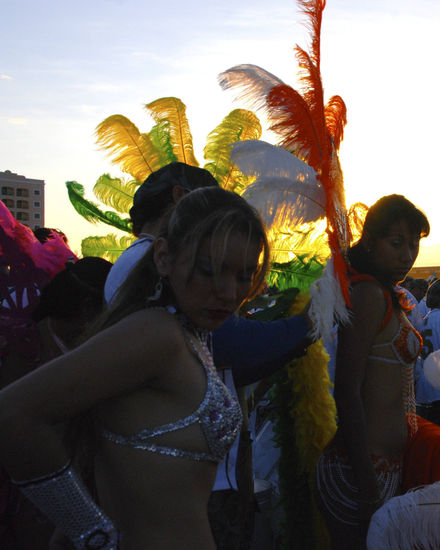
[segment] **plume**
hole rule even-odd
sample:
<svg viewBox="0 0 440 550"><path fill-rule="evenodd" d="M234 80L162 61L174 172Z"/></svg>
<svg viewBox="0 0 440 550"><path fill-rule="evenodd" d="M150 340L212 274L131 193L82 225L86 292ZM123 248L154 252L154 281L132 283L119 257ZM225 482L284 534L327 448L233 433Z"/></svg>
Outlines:
<svg viewBox="0 0 440 550"><path fill-rule="evenodd" d="M218 78L220 86L225 90L234 88L240 90L236 99L245 101L250 107L257 109L265 108L267 95L273 87L284 85L283 81L267 71L255 65L249 64L241 64L233 67L221 73Z"/></svg>
<svg viewBox="0 0 440 550"><path fill-rule="evenodd" d="M129 119L122 115L112 115L98 125L95 132L96 142L101 149L107 151L113 163L119 165L122 171L131 175L133 179L139 182L143 182L148 175L161 167L161 162L160 153L154 145L149 135L144 133L141 134L138 129Z"/></svg>
<svg viewBox="0 0 440 550"><path fill-rule="evenodd" d="M344 128L347 122L347 110L345 104L340 96L333 96L327 103L324 110L324 114L328 133L332 138L335 149L339 151L340 144L343 138Z"/></svg>
<svg viewBox="0 0 440 550"><path fill-rule="evenodd" d="M274 285L281 289L294 287L299 289L299 291L303 293L308 291L312 282L321 276L324 268L322 261L318 257L303 255L299 255L289 262L283 263L273 262L269 276L270 285Z"/></svg>
<svg viewBox="0 0 440 550"><path fill-rule="evenodd" d="M301 11L305 16L307 26L310 32L310 43L307 51L297 45L294 52L298 63L299 89L295 90L267 71L254 65L239 65L219 74L219 82L224 89L236 88L238 97L266 113L271 129L279 136L278 144L314 169L325 193L325 210L328 240L333 259L328 268L333 272L326 272L320 288L312 289L312 298L326 295L327 311L336 312L336 319L346 320L346 305L350 303L346 270L345 255L352 238L346 212L342 170L339 163L338 152L346 122L346 108L341 96L334 96L325 104L320 68L321 26L325 0L297 0ZM264 190L269 203L267 210L273 212L269 223L275 222L276 218L273 213L276 196L281 200L285 200L285 193L280 192L280 180L260 171L260 181L266 175L272 178L273 191L269 190L269 179ZM296 221L307 219L302 210L305 204L297 201L298 214ZM330 333L333 320L331 312L325 323L325 332ZM296 182L292 187L292 193L297 193L299 186ZM319 316L319 304L313 310ZM281 214L280 221L285 220L286 216ZM327 283L329 288L323 289Z"/></svg>
<svg viewBox="0 0 440 550"><path fill-rule="evenodd" d="M173 151L173 146L169 130L169 121L163 121L153 126L149 133L152 143L159 153L159 162L162 167L172 162L177 161L177 158Z"/></svg>
<svg viewBox="0 0 440 550"><path fill-rule="evenodd" d="M283 149L269 144L263 141L250 140L233 144L231 158L244 174L248 176L256 176L256 181L248 186L242 196L259 211L268 227L285 225L287 221L292 229L295 225L318 220L325 215L325 194L321 183L317 180L316 173L311 167Z"/></svg>
<svg viewBox="0 0 440 550"><path fill-rule="evenodd" d="M208 135L206 144L204 150L204 156L207 161L204 168L210 171L224 189L240 192L245 186L251 182L253 178L243 177L243 175L234 165L231 160L231 144L240 140L250 140L254 139L258 140L261 136L261 125L255 114L250 111L242 109L236 109L229 113L217 127Z"/></svg>
<svg viewBox="0 0 440 550"><path fill-rule="evenodd" d="M121 178L113 178L108 174L103 174L98 179L93 189L95 196L105 204L110 207L121 213L127 213L132 206L134 193L140 184L136 181L127 181Z"/></svg>
<svg viewBox="0 0 440 550"><path fill-rule="evenodd" d="M112 226L123 231L130 232L131 228L129 219L121 219L116 213L109 211L103 212L96 204L84 198L84 187L76 181L67 181L66 184L69 198L72 205L78 213L88 221L94 223L101 222Z"/></svg>
<svg viewBox="0 0 440 550"><path fill-rule="evenodd" d="M154 101L144 106L157 124L166 123L173 149L173 153L178 161L194 166L198 166L198 163L194 155L192 137L186 115L186 109L185 105L180 99L173 97L165 97Z"/></svg>
<svg viewBox="0 0 440 550"><path fill-rule="evenodd" d="M104 236L91 236L82 240L81 246L82 256L95 256L103 258L113 263L115 262L125 249L129 247L135 239L133 236L123 236L118 238L115 234L109 234Z"/></svg>

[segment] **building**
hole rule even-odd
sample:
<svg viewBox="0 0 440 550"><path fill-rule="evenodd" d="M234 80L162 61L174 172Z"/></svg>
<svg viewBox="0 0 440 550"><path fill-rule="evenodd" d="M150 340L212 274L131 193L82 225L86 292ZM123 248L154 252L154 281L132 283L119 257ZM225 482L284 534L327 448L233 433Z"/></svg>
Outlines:
<svg viewBox="0 0 440 550"><path fill-rule="evenodd" d="M32 179L14 173L8 170L0 173L0 198L16 219L33 230L44 226L44 180Z"/></svg>

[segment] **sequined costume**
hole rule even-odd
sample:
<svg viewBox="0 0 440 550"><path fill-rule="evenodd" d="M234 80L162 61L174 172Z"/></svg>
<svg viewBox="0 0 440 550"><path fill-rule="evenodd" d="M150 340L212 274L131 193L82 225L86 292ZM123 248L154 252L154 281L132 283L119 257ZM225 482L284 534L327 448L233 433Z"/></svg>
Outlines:
<svg viewBox="0 0 440 550"><path fill-rule="evenodd" d="M220 463L229 450L240 430L242 419L240 406L220 379L218 375L206 342L206 338L201 337L200 333L183 327L184 332L189 344L205 370L207 382L205 396L197 409L187 417L153 428L146 428L134 434L127 436L117 434L107 429L102 429L102 435L107 439L117 444L134 448L139 450L146 451L199 461L209 461ZM199 452L187 450L156 444L154 438L163 434L179 430L196 423L201 425L208 446L209 452ZM204 350L204 357L200 352L194 341L196 337L202 345Z"/></svg>

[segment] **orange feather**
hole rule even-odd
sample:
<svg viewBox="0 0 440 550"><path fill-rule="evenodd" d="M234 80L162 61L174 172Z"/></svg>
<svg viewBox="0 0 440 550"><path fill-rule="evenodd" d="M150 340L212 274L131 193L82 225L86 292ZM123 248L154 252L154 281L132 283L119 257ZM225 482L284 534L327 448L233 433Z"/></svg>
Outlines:
<svg viewBox="0 0 440 550"><path fill-rule="evenodd" d="M344 102L340 96L333 96L327 103L324 110L324 114L328 133L332 138L335 149L339 151L340 144L343 138L344 128L347 122L347 110Z"/></svg>

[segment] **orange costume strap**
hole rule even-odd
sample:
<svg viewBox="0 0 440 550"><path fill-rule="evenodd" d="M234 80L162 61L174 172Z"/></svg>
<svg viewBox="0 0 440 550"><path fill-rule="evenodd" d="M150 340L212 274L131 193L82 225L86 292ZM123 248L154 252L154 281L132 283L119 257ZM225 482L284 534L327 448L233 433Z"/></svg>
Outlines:
<svg viewBox="0 0 440 550"><path fill-rule="evenodd" d="M351 285L364 281L370 281L375 283L381 287L387 306L387 310L384 318L381 325L381 331L387 325L391 318L393 310L392 299L390 294L388 290L384 288L382 284L375 278L371 275L367 274L362 274L358 272L350 266L348 266L348 277Z"/></svg>

